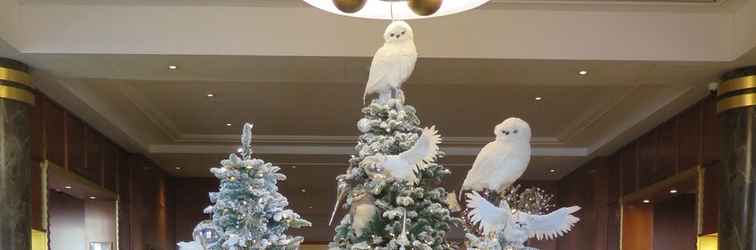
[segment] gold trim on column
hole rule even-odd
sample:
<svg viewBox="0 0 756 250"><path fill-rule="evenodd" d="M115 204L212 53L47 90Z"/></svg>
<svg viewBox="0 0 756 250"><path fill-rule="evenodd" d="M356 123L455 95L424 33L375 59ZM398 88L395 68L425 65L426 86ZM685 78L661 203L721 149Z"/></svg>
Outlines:
<svg viewBox="0 0 756 250"><path fill-rule="evenodd" d="M13 69L2 67L0 67L0 80L8 81L20 84L26 85L30 85L31 83L31 78L30 74L25 72Z"/></svg>
<svg viewBox="0 0 756 250"><path fill-rule="evenodd" d="M27 90L8 86L0 85L0 99L8 99L23 102L31 105L35 105L35 97L33 93Z"/></svg>
<svg viewBox="0 0 756 250"><path fill-rule="evenodd" d="M732 109L739 108L743 107L756 106L756 93L747 93L749 94L744 94L725 98L718 101L717 106L717 112L720 113Z"/></svg>

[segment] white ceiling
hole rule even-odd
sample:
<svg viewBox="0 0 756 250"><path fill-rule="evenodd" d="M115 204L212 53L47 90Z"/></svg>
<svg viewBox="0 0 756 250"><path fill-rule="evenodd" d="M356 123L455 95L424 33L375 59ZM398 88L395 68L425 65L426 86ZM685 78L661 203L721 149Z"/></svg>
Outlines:
<svg viewBox="0 0 756 250"><path fill-rule="evenodd" d="M145 153L178 176L206 176L208 167L235 148L241 121L254 121L258 153L279 164L318 168L343 167L354 145L362 91L370 60L369 56L379 45L384 22L351 19L325 14L296 1L208 1L0 0L0 46L0 55L19 59L33 66L36 87L130 150ZM743 65L756 64L756 17L748 14L756 10L756 0L693 1L582 1L493 1L482 9L454 16L414 22L421 58L407 87L408 103L416 106L425 125L437 124L446 140L443 149L449 153L448 165L463 172L481 146L491 138L491 127L508 116L522 116L534 127L535 158L526 177L532 179L559 179L592 157L608 153L706 95L705 86L723 72ZM590 71L587 76L576 75L582 69ZM167 65L178 65L178 70L168 70ZM548 169L558 169L558 174L548 174ZM217 97L206 98L209 91ZM536 103L535 96L545 99Z"/></svg>

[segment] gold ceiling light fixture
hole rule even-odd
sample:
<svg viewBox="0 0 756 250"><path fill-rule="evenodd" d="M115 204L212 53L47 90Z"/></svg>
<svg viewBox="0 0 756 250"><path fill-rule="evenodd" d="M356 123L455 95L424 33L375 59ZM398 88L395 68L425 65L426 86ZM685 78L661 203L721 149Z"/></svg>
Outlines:
<svg viewBox="0 0 756 250"><path fill-rule="evenodd" d="M490 1L491 0L303 0L307 3L315 7L328 12L340 15L363 18L391 20L402 20L428 18L449 15L462 12L476 8Z"/></svg>

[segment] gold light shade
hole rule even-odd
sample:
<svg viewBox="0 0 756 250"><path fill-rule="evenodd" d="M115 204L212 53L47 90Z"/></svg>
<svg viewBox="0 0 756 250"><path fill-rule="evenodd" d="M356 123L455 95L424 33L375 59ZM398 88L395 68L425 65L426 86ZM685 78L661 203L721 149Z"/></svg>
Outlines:
<svg viewBox="0 0 756 250"><path fill-rule="evenodd" d="M435 14L441 7L443 0L409 0L408 3L413 12L421 16L427 16Z"/></svg>
<svg viewBox="0 0 756 250"><path fill-rule="evenodd" d="M364 6L367 0L333 0L334 5L341 11L345 13L354 13L362 9Z"/></svg>

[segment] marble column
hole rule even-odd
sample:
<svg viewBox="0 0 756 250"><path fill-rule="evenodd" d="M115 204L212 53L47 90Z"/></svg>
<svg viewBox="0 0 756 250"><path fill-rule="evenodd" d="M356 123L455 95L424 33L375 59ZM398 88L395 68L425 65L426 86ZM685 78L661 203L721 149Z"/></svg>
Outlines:
<svg viewBox="0 0 756 250"><path fill-rule="evenodd" d="M31 182L30 137L29 114L34 101L34 96L30 86L30 77L28 73L28 67L22 63L8 59L0 58L0 250L31 250Z"/></svg>
<svg viewBox="0 0 756 250"><path fill-rule="evenodd" d="M756 169L754 164L756 127L756 66L738 69L725 74L718 90L717 110L721 121L721 158L723 170L720 204L719 244L719 250L756 250Z"/></svg>

